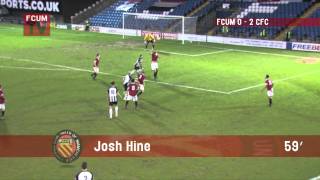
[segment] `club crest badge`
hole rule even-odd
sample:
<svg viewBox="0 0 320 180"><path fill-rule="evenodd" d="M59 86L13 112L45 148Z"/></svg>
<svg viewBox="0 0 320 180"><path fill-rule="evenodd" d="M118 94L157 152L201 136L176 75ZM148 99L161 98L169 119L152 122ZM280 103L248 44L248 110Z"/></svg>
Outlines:
<svg viewBox="0 0 320 180"><path fill-rule="evenodd" d="M52 146L53 153L56 158L61 162L66 163L70 163L74 161L80 157L81 149L80 138L74 131L68 130L63 130L61 131L55 135L54 140Z"/></svg>

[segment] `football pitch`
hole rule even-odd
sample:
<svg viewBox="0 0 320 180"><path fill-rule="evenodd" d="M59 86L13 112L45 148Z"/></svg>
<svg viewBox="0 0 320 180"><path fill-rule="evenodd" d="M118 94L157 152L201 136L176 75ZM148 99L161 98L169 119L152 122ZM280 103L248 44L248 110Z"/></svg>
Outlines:
<svg viewBox="0 0 320 180"><path fill-rule="evenodd" d="M61 30L52 30L50 37L24 37L22 26L2 25L0 27L0 82L3 86L6 97L6 120L0 120L0 135L54 135L62 129L72 129L80 135L320 135L320 113L320 53L294 52L292 51L205 43L187 42L183 45L178 41L159 40L155 46L160 55L158 81L153 81L150 67L151 57L150 50L145 50L142 38L121 36L84 32ZM69 165L62 164L53 158L0 158L0 180L19 180L25 178L32 180L53 180L72 179L79 168L82 161L87 161L96 179L121 179L125 180L156 179L237 179L241 180L274 179L308 179L320 174L320 158L81 158ZM128 109L124 110L124 100L119 103L119 118L112 120L107 119L108 110L106 92L111 81L115 81L118 88L123 92L122 77L133 69L133 65L140 54L144 57L143 65L147 79L144 94L140 96L138 109L134 111L134 106L131 102ZM274 82L274 103L272 108L268 107L266 91L263 91L265 74L269 74ZM101 54L100 73L95 81L91 79L92 62L97 52Z"/></svg>

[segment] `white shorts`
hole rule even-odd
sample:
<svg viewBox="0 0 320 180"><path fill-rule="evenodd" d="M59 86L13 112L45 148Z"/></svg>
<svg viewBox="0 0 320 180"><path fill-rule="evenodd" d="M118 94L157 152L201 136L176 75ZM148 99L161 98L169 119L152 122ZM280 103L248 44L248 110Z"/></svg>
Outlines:
<svg viewBox="0 0 320 180"><path fill-rule="evenodd" d="M0 110L1 110L5 111L5 104L0 104Z"/></svg>
<svg viewBox="0 0 320 180"><path fill-rule="evenodd" d="M151 62L151 70L154 71L157 69L158 69L158 63L156 62Z"/></svg>
<svg viewBox="0 0 320 180"><path fill-rule="evenodd" d="M98 73L99 73L99 67L93 67L93 72Z"/></svg>
<svg viewBox="0 0 320 180"><path fill-rule="evenodd" d="M269 97L273 97L274 94L273 89L267 91L267 96Z"/></svg>
<svg viewBox="0 0 320 180"><path fill-rule="evenodd" d="M143 93L144 91L144 84L139 84L139 88Z"/></svg>
<svg viewBox="0 0 320 180"><path fill-rule="evenodd" d="M126 101L135 101L133 102L138 101L138 96L137 95L135 96L127 95L125 98Z"/></svg>

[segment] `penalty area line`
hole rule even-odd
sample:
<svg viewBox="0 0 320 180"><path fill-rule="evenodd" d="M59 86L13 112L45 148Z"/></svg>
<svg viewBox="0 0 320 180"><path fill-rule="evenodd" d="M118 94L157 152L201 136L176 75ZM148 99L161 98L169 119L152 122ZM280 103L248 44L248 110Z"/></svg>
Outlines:
<svg viewBox="0 0 320 180"><path fill-rule="evenodd" d="M0 56L0 58L7 59L11 59L11 60L27 62L32 63L47 65L49 66L63 68L59 70L69 70L85 72L92 72L92 70L85 69L68 66L56 64L47 63L33 60L29 59L22 59L18 58L6 57ZM221 94L229 95L229 93L227 92L216 90L207 89L203 88L190 86L184 85L175 84L166 82L156 81L146 80L144 81L149 82L157 84L161 84L169 86L182 88L196 90L206 92L216 93ZM99 74L117 77L123 78L125 76L120 75L102 72L99 73Z"/></svg>
<svg viewBox="0 0 320 180"><path fill-rule="evenodd" d="M291 76L284 78L275 80L272 82L278 83L276 82L281 82L290 80L295 79L306 76L313 74L319 73L320 71L311 71L313 72L308 72L299 74L297 75ZM235 93L244 91L260 87L264 86L264 83L260 83L260 84L255 85L239 89L233 90L228 92L229 94L233 94Z"/></svg>
<svg viewBox="0 0 320 180"><path fill-rule="evenodd" d="M39 68L31 67L15 66L4 66L0 65L0 68L5 69L17 69L28 70L32 70L47 71L70 71L70 69L53 68Z"/></svg>
<svg viewBox="0 0 320 180"><path fill-rule="evenodd" d="M173 52L161 50L158 50L158 52L163 53L177 55L183 56L194 57L204 56L213 54L226 53L224 52L234 51L231 49L226 49L222 50L210 52L197 54L189 54L183 53Z"/></svg>

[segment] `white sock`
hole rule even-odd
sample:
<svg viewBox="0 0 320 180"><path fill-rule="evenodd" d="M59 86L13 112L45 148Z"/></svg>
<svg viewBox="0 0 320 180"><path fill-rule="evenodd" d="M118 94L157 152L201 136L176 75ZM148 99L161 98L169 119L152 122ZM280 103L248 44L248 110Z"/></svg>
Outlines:
<svg viewBox="0 0 320 180"><path fill-rule="evenodd" d="M112 115L113 111L112 113L112 107L110 107L109 110L109 115L110 119L112 119Z"/></svg>
<svg viewBox="0 0 320 180"><path fill-rule="evenodd" d="M115 109L115 117L118 117L118 106L116 106Z"/></svg>

